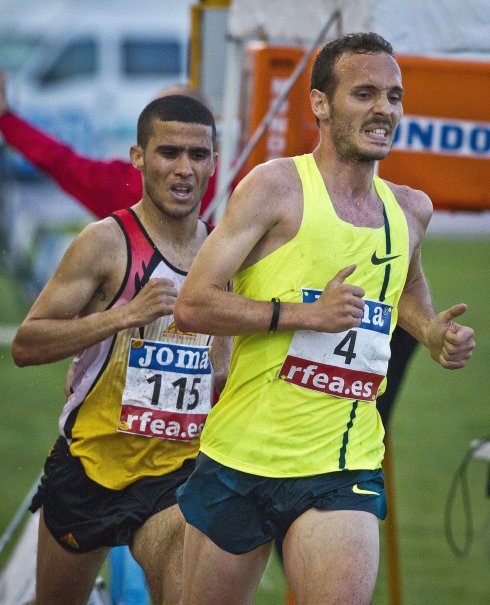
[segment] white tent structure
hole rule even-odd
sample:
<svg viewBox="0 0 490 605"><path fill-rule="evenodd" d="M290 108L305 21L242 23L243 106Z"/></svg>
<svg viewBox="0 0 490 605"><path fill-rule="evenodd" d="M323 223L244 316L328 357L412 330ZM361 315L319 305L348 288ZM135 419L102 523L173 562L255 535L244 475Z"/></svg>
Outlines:
<svg viewBox="0 0 490 605"><path fill-rule="evenodd" d="M490 38L489 34L490 16L489 4L487 0L383 0L310 0L300 3L294 0L235 0L231 5L227 32L233 40L249 38L312 42L335 11L340 12L340 29L342 33L357 31L375 31L390 41L398 53L417 54L449 53L466 51L477 52L490 52Z"/></svg>
<svg viewBox="0 0 490 605"><path fill-rule="evenodd" d="M358 31L375 31L390 41L397 54L470 57L490 61L490 13L488 0L361 0L310 0L300 3L295 0L233 0L230 7L226 35L227 41L223 107L222 139L218 192L205 216L209 217L214 211L214 220L218 221L224 209L230 186L253 147L284 101L297 76L307 62L307 57L291 77L291 81L265 118L260 132L256 132L230 171L235 146L236 120L238 113L243 48L248 41L256 39L276 43L295 44L310 47L310 56L318 46L343 33Z"/></svg>

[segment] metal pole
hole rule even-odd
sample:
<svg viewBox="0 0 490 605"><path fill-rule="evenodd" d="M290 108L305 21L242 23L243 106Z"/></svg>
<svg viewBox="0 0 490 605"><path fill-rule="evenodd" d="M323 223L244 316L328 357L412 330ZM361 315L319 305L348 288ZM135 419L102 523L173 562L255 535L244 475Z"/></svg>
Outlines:
<svg viewBox="0 0 490 605"><path fill-rule="evenodd" d="M333 14L296 67L286 84L281 94L275 99L268 112L241 152L226 180L223 186L219 187L218 192L210 204L202 215L203 220L207 220L220 204L250 154L259 140L278 112L302 72L313 55L316 49L324 38L331 27L340 17L340 11L333 12Z"/></svg>
<svg viewBox="0 0 490 605"><path fill-rule="evenodd" d="M229 193L231 182L227 177L231 168L235 151L236 139L236 123L239 105L240 91L241 65L243 42L238 40L228 39L226 46L226 54L225 78L226 86L224 91L223 106L223 129L219 149L219 168L217 178L217 191L222 192L216 205L213 218L214 224L218 223L224 211Z"/></svg>
<svg viewBox="0 0 490 605"><path fill-rule="evenodd" d="M402 589L400 567L398 535L398 528L395 497L394 474L391 442L390 437L386 434L385 443L385 454L383 467L385 475L385 484L388 507L388 514L384 525L385 529L386 547L385 551L386 555L387 575L388 585L389 601L390 605L402 605L403 601L402 596Z"/></svg>
<svg viewBox="0 0 490 605"><path fill-rule="evenodd" d="M39 482L42 475L40 475L36 480L25 497L19 508L4 532L0 539L0 554L6 545L11 539L17 529L22 521L35 493L36 493Z"/></svg>

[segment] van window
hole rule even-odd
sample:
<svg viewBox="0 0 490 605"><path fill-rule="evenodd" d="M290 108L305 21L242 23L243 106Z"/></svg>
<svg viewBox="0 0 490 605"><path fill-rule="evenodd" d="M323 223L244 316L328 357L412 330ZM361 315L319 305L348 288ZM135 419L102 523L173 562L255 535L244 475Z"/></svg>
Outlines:
<svg viewBox="0 0 490 605"><path fill-rule="evenodd" d="M60 55L55 61L48 71L43 74L40 79L40 85L45 86L55 84L77 77L91 75L97 72L97 47L96 40L92 38L81 38L68 44Z"/></svg>
<svg viewBox="0 0 490 605"><path fill-rule="evenodd" d="M2 70L13 72L21 68L22 64L26 61L33 50L39 43L40 37L28 34L17 34L13 36L3 31L0 34L0 66Z"/></svg>
<svg viewBox="0 0 490 605"><path fill-rule="evenodd" d="M148 40L128 39L123 42L123 72L129 76L136 76L143 75L148 76L157 75L180 75L182 60L182 46L177 40L159 39Z"/></svg>

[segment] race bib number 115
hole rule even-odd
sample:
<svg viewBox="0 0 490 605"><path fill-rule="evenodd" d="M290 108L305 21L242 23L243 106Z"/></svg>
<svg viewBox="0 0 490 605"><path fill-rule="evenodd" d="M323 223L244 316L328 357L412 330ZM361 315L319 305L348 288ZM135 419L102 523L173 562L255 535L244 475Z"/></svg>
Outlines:
<svg viewBox="0 0 490 605"><path fill-rule="evenodd" d="M166 439L187 441L198 438L211 407L211 381L212 371L208 346L198 346L133 339L130 348L125 386L123 394L118 431L133 434Z"/></svg>

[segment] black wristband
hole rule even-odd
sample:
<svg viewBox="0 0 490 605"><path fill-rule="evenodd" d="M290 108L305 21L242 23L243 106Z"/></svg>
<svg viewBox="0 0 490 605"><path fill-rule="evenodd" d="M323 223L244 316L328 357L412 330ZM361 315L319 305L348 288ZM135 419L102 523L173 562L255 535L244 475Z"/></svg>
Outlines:
<svg viewBox="0 0 490 605"><path fill-rule="evenodd" d="M279 318L280 310L280 299L275 297L270 300L273 302L273 309L271 321L268 332L270 333L276 331L277 326Z"/></svg>

